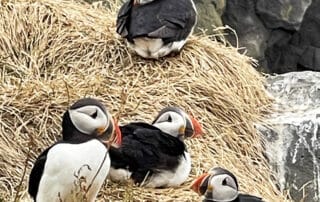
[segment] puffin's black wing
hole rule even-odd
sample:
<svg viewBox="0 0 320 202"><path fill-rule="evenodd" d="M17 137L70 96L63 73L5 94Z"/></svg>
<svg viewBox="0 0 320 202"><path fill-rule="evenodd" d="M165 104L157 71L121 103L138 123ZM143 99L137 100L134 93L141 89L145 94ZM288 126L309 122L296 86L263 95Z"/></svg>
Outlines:
<svg viewBox="0 0 320 202"><path fill-rule="evenodd" d="M133 4L132 0L130 0L123 4L118 13L116 25L117 28L116 29L117 33L121 35L122 37L126 37L128 34L128 29L127 27L129 22L130 14Z"/></svg>
<svg viewBox="0 0 320 202"><path fill-rule="evenodd" d="M47 154L49 150L52 146L51 146L41 153L36 160L30 174L29 178L29 182L28 191L31 196L35 199L37 194L40 181L42 176L46 161L47 157Z"/></svg>
<svg viewBox="0 0 320 202"><path fill-rule="evenodd" d="M132 178L137 182L141 182L145 176L147 172L152 172L158 169L173 169L179 164L179 155L183 155L185 150L185 146L183 142L176 138L163 132L157 128L151 125L143 123L133 123L120 127L123 136L121 148L110 148L109 152L111 160L111 166L115 168L128 168L132 173Z"/></svg>
<svg viewBox="0 0 320 202"><path fill-rule="evenodd" d="M175 41L179 41L185 39L190 33L196 21L196 12L191 1L189 0L156 0L154 1L143 5L135 6L131 6L130 11L131 16L126 18L127 27L129 27L129 32L127 37L130 41L133 38L139 37L162 38L166 44ZM121 27L119 22L119 27Z"/></svg>
<svg viewBox="0 0 320 202"><path fill-rule="evenodd" d="M246 194L239 194L238 198L239 200L239 202L263 202L262 198Z"/></svg>
<svg viewBox="0 0 320 202"><path fill-rule="evenodd" d="M177 138L172 136L149 124L145 123L141 123L137 122L138 123L131 123L127 125L120 127L122 134L123 132L124 141L127 143L131 143L135 142L136 143L145 145L150 147L150 151L155 148L157 152L169 155L177 156L183 154L185 150L185 145L182 141ZM132 148L137 150L137 147Z"/></svg>

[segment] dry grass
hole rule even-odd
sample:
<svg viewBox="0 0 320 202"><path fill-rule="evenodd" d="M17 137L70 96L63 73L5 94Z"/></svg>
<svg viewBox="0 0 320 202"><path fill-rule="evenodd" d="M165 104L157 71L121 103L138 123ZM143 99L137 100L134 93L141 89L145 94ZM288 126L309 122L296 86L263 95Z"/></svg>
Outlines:
<svg viewBox="0 0 320 202"><path fill-rule="evenodd" d="M213 166L224 166L236 174L240 180L241 191L248 192L264 197L268 201L284 201L284 197L277 190L271 179L271 172L262 155L263 147L259 136L255 131L253 123L261 120L262 115L269 110L270 102L263 89L264 79L255 71L249 58L237 53L236 49L226 47L222 44L212 41L206 36L194 36L179 55L155 61L142 59L128 51L124 43L115 32L116 5L111 7L115 10L108 10L83 3L68 1L46 0L25 1L2 1L0 9L0 157L0 200L27 200L26 186L29 173L36 156L46 147L60 137L62 113L77 99L86 96L95 96L105 103L112 114L120 118L120 123L124 124L134 120L141 120L150 122L160 109L168 105L177 105L184 108L200 120L206 130L203 138L186 141L193 158L193 168L189 181L179 188L165 189L148 189L136 187L130 184L121 185L108 182L100 193L100 200L149 201L199 201L199 197L188 188L193 178Z"/></svg>

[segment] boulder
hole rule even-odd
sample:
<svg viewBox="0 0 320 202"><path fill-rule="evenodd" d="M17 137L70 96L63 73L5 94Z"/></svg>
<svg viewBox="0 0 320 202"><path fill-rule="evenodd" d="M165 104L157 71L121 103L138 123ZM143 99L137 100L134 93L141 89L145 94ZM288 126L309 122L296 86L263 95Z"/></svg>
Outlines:
<svg viewBox="0 0 320 202"><path fill-rule="evenodd" d="M271 76L267 79L266 88L275 100L275 112L271 114L269 118L270 126L266 127L259 126L257 127L266 139L266 154L272 167L276 173L276 176L281 190L289 190L290 194L294 201L304 201L313 202L320 201L320 73L308 71L302 72L293 72L281 75Z"/></svg>
<svg viewBox="0 0 320 202"><path fill-rule="evenodd" d="M231 43L232 45L236 46L239 41L239 47L246 47L249 56L253 57L261 61L265 59L264 54L266 48L267 40L269 36L269 32L264 26L262 22L257 15L255 9L255 0L244 0L240 1L236 0L228 0L226 6L225 11L222 16L223 24L227 25L236 30L237 37L231 33L226 37Z"/></svg>
<svg viewBox="0 0 320 202"><path fill-rule="evenodd" d="M290 44L293 37L292 32L282 29L276 29L271 31L270 36L268 40L267 47L265 51L265 57L267 61L268 72L283 73L295 71L298 71L298 64L299 58L303 51L300 47Z"/></svg>
<svg viewBox="0 0 320 202"><path fill-rule="evenodd" d="M258 0L256 4L256 9L257 13L268 28L272 29L283 28L289 30L299 30L304 15L312 0L267 0L269 1L262 0Z"/></svg>
<svg viewBox="0 0 320 202"><path fill-rule="evenodd" d="M218 27L223 26L222 19L221 21L221 16L225 8L226 2L225 0L194 0L197 9L198 15L197 27L195 31L198 32L202 30L205 30L207 34L213 34L214 32L214 28Z"/></svg>
<svg viewBox="0 0 320 202"><path fill-rule="evenodd" d="M306 13L302 22L301 29L296 33L292 42L293 45L299 47L303 48L303 52L299 59L298 64L306 69L314 70L316 71L320 71L320 11L320 0L313 0L312 4L311 4Z"/></svg>

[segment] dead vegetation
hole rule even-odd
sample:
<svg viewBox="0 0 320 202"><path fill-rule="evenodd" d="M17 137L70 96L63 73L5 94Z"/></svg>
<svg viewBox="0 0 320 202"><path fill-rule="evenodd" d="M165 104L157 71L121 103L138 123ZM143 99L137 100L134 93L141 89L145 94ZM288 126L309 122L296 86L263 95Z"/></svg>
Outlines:
<svg viewBox="0 0 320 202"><path fill-rule="evenodd" d="M179 188L161 189L149 189L136 187L131 184L120 185L108 182L99 193L99 201L199 201L199 197L189 189L190 182L196 177L213 166L222 166L231 170L239 178L241 191L259 195L269 201L284 201L284 197L276 188L272 180L272 174L262 154L263 144L254 128L253 123L261 120L262 116L269 110L271 102L265 93L263 87L264 80L252 66L253 62L247 57L237 53L236 49L226 47L222 44L211 40L206 36L193 36L179 55L162 59L158 61L143 59L131 53L115 31L116 3L110 11L96 5L92 6L83 2L51 0L7 1L0 3L0 144L0 200L27 200L27 186L28 176L36 156L49 145L60 137L62 113L77 99L87 96L96 97L103 101L113 115L119 118L120 124L141 120L151 122L159 110L168 105L179 105L198 118L204 127L205 133L203 138L185 141L193 158L193 168L188 182Z"/></svg>

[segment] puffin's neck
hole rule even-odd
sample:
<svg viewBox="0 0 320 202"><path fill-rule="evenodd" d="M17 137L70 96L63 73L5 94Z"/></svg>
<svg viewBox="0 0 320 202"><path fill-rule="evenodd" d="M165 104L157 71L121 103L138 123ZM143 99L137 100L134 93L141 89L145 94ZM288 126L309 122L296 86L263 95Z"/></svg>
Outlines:
<svg viewBox="0 0 320 202"><path fill-rule="evenodd" d="M75 142L73 143L80 143L85 142L91 140L96 138L94 137L89 136L77 131L75 131L71 132L73 131L66 132L68 131L64 131L62 132L63 140L71 143Z"/></svg>

